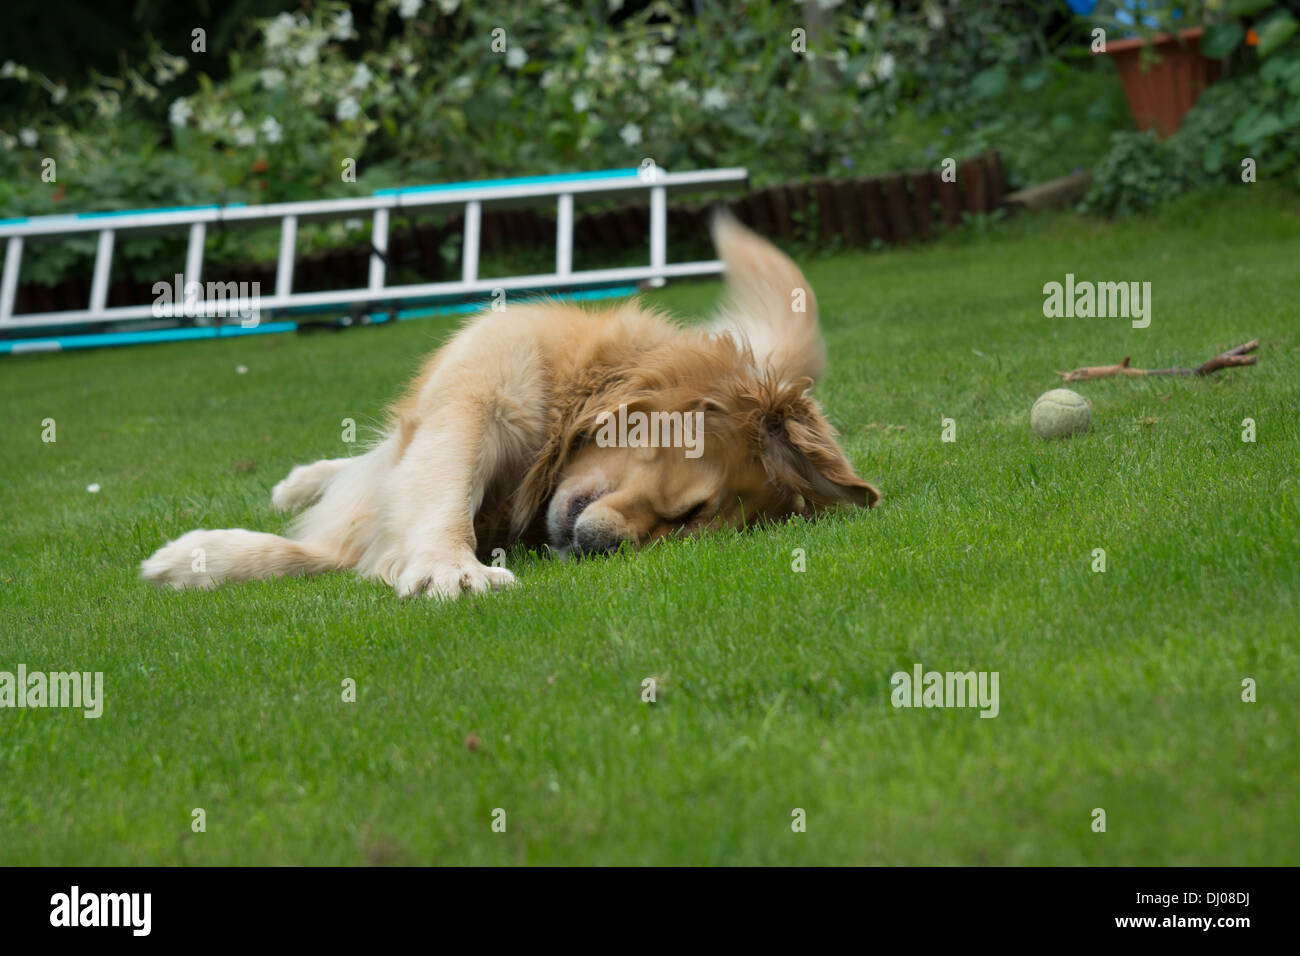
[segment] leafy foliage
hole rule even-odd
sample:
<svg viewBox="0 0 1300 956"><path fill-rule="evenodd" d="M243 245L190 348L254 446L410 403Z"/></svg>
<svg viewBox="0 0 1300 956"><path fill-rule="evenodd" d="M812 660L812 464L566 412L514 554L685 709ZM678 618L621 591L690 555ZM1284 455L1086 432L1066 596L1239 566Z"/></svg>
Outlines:
<svg viewBox="0 0 1300 956"><path fill-rule="evenodd" d="M0 81L25 88L24 103L46 105L0 121L0 215L239 202L287 201L359 194L398 184L639 165L647 156L666 169L747 165L756 184L813 175L845 175L932 164L995 146L1004 151L1013 183L1036 181L1065 162L1084 162L1104 148L1104 132L1122 116L1114 83L1091 68L1068 67L1046 55L1066 20L1026 0L919 0L792 6L775 2L679 4L657 0L626 10L619 4L541 0L542 15L519 16L516 4L451 0L379 0L357 16L341 0L323 0L253 23L231 48L208 52L221 68L195 74L205 58L155 50L146 61L72 91L20 63L0 66ZM121 265L139 278L171 273L178 253L173 245L123 244ZM24 268L24 278L50 282L86 266L91 246L75 241ZM270 242L235 246L215 237L209 261L275 253ZM343 227L306 226L300 235L303 244L344 241ZM46 159L58 162L55 182L41 177ZM1084 102L1078 93L1101 85L1110 89ZM355 163L355 183L341 174Z"/></svg>
<svg viewBox="0 0 1300 956"><path fill-rule="evenodd" d="M1152 134L1116 134L1110 148L1094 169L1094 183L1084 204L1088 210L1111 215L1124 215L1151 207L1189 190L1227 183L1243 184L1244 165L1249 160L1257 180L1278 179L1300 189L1300 50L1293 44L1284 53L1271 57L1255 71L1232 75L1207 89L1175 134L1162 144Z"/></svg>

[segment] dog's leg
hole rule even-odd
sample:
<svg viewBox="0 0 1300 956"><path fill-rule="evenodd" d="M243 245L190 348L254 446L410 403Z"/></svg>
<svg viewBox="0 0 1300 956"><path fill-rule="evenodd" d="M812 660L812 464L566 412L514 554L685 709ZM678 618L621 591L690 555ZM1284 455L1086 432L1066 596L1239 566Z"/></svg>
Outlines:
<svg viewBox="0 0 1300 956"><path fill-rule="evenodd" d="M390 479L389 514L403 525L393 529L401 543L390 573L397 594L402 597L425 595L441 599L453 599L463 593L480 593L513 585L515 576L505 568L486 566L477 561L473 520L493 475L502 466L506 451L502 430L508 431L479 405L470 401L459 407L442 409L435 420L423 423L413 435Z"/></svg>
<svg viewBox="0 0 1300 956"><path fill-rule="evenodd" d="M316 503L323 493L328 481L355 459L347 457L321 460L311 464L295 466L286 478L279 482L272 491L271 498L273 507L279 511L297 511Z"/></svg>
<svg viewBox="0 0 1300 956"><path fill-rule="evenodd" d="M391 466L378 499L382 512L379 547L368 550L357 566L363 574L387 580L401 597L424 595L444 599L506 587L516 580L507 568L484 565L477 560L474 520L490 488L514 487L542 445L547 431L549 403L540 352L531 329L517 314L489 313L481 317L440 351L399 406Z"/></svg>
<svg viewBox="0 0 1300 956"><path fill-rule="evenodd" d="M141 564L141 575L144 579L179 590L187 588L212 588L223 583L334 570L343 565L338 557L326 551L271 534L238 529L191 531L160 549Z"/></svg>

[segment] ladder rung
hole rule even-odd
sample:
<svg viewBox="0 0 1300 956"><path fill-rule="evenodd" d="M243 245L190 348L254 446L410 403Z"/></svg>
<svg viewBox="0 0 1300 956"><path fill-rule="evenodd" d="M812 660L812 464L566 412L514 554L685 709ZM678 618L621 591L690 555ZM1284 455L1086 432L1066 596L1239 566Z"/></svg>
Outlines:
<svg viewBox="0 0 1300 956"><path fill-rule="evenodd" d="M478 200L466 203L464 221L464 236L462 282L474 282L478 277L478 269L481 217L481 204Z"/></svg>
<svg viewBox="0 0 1300 956"><path fill-rule="evenodd" d="M105 310L113 256L115 233L111 228L100 231L94 266L89 309L93 312L101 312Z"/></svg>
<svg viewBox="0 0 1300 956"><path fill-rule="evenodd" d="M3 277L0 281L0 323L8 321L13 312L22 257L24 240L21 236L11 236L7 242Z"/></svg>
<svg viewBox="0 0 1300 956"><path fill-rule="evenodd" d="M386 266L383 258L388 252L389 209L375 209L373 216L371 244L379 254L372 253L370 257L369 282L369 288L373 290L380 289L385 285L386 273Z"/></svg>
<svg viewBox="0 0 1300 956"><path fill-rule="evenodd" d="M184 280L185 286L202 281L202 270L206 233L206 224L202 222L196 222L191 225L187 250Z"/></svg>
<svg viewBox="0 0 1300 956"><path fill-rule="evenodd" d="M574 198L573 193L565 193L558 196L557 211L556 269L557 275L566 276L572 273Z"/></svg>
<svg viewBox="0 0 1300 956"><path fill-rule="evenodd" d="M283 218L276 277L275 294L279 296L290 296L291 292L294 272L294 259L296 246L297 216L290 215Z"/></svg>

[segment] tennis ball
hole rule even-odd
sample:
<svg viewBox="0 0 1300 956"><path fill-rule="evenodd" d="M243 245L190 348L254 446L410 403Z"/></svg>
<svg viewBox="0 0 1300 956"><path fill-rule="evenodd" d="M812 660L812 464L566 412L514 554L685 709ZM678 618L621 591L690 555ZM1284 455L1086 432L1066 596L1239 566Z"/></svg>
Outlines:
<svg viewBox="0 0 1300 956"><path fill-rule="evenodd" d="M1030 423L1035 434L1044 439L1063 437L1087 431L1090 426L1091 414L1089 404L1083 396L1066 389L1054 389L1043 394L1035 402L1031 410Z"/></svg>

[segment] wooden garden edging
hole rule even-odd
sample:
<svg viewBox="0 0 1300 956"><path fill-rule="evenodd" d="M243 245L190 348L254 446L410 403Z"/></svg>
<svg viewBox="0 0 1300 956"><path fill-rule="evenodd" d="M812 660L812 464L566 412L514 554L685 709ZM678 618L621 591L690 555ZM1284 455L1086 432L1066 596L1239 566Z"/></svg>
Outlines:
<svg viewBox="0 0 1300 956"><path fill-rule="evenodd" d="M725 201L725 205L741 220L764 235L779 239L803 238L828 243L837 237L850 246L876 243L899 244L933 239L941 229L960 225L963 215L989 213L1001 207L1007 188L998 151L991 151L958 164L956 182L944 182L938 169L845 179L814 178L808 181L770 186ZM579 218L578 248L635 248L644 244L648 213L644 207L626 207ZM488 213L484 214L484 247L490 249L489 236L502 247L551 239L552 224L539 216L534 224L505 220L489 234ZM712 206L675 206L670 213L670 227L674 234L705 235Z"/></svg>

